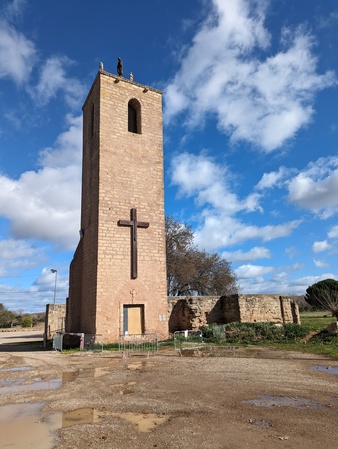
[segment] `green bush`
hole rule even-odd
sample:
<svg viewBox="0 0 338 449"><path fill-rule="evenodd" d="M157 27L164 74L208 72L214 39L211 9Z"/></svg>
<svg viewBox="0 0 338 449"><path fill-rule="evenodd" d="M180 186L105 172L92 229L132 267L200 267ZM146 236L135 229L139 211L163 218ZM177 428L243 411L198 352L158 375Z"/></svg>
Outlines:
<svg viewBox="0 0 338 449"><path fill-rule="evenodd" d="M21 326L24 328L32 327L32 317L30 316L26 316L21 319Z"/></svg>
<svg viewBox="0 0 338 449"><path fill-rule="evenodd" d="M239 342L244 343L258 343L262 341L280 342L291 341L297 341L305 337L308 332L308 328L295 324L285 324L281 326L277 326L273 323L266 322L260 323L240 323L236 322L223 325L218 325L214 324L201 328L204 341L208 342L221 344L225 341L229 343L235 343Z"/></svg>
<svg viewBox="0 0 338 449"><path fill-rule="evenodd" d="M291 323L287 323L289 324L284 324L283 327L284 336L286 340L292 340L296 341L306 337L309 331L308 327L304 326L301 326L297 324Z"/></svg>
<svg viewBox="0 0 338 449"><path fill-rule="evenodd" d="M214 343L219 343L224 342L226 338L225 331L225 326L227 325L218 325L213 323L209 325L201 328L201 329L203 336L203 340L207 342Z"/></svg>

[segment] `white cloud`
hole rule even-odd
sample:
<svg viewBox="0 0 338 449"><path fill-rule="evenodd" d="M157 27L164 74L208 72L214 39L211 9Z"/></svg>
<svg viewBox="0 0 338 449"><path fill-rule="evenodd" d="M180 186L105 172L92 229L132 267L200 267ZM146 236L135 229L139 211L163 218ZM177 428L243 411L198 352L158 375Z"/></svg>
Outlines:
<svg viewBox="0 0 338 449"><path fill-rule="evenodd" d="M34 238L39 240L52 242L56 245L66 249L74 249L78 238L80 210L82 118L67 116L68 129L58 137L55 149L47 149L41 153L40 162L42 166L38 171L28 171L23 173L17 181L4 175L0 175L0 180L2 187L0 191L0 207L3 216L10 220L11 224L10 231L14 238L19 239Z"/></svg>
<svg viewBox="0 0 338 449"><path fill-rule="evenodd" d="M38 248L27 241L21 240L7 239L5 240L0 240L0 276L4 276L10 273L16 272L16 270L31 268L37 265L43 261L45 257L43 248Z"/></svg>
<svg viewBox="0 0 338 449"><path fill-rule="evenodd" d="M281 166L278 170L279 171L268 172L270 173L264 173L261 179L256 186L256 189L259 190L270 189L276 186L280 187L282 182L288 177L290 176L290 170L285 167Z"/></svg>
<svg viewBox="0 0 338 449"><path fill-rule="evenodd" d="M221 210L230 215L240 211L249 211L260 210L259 201L260 195L255 193L250 195L241 201L236 194L230 191L229 181L233 180L233 175L225 167L221 167L212 160L213 159L203 155L195 155L187 153L183 153L174 157L171 162L171 184L178 186L178 195L188 197L195 196L195 201L198 206L209 204L216 208Z"/></svg>
<svg viewBox="0 0 338 449"><path fill-rule="evenodd" d="M269 250L267 248L263 247L254 247L249 250L250 251L244 252L241 250L239 250L231 252L223 252L221 255L227 260L233 262L250 262L259 259L267 258L271 258L271 254Z"/></svg>
<svg viewBox="0 0 338 449"><path fill-rule="evenodd" d="M338 211L338 157L319 158L316 162L309 164L304 171L301 172L288 183L288 201L302 208L309 209L315 213L322 212L322 218L327 218Z"/></svg>
<svg viewBox="0 0 338 449"><path fill-rule="evenodd" d="M208 113L217 115L219 130L230 135L232 141L247 141L269 152L281 146L295 135L300 128L310 123L313 113L313 97L318 91L334 84L334 76L331 72L321 75L317 73L317 58L312 54L313 41L310 35L300 28L293 33L289 29L282 30L281 50L274 55L270 53L258 60L258 51L263 55L265 49L269 49L270 39L268 31L264 26L266 2L251 2L247 0L233 0L229 2L213 0L212 11L195 35L192 44L181 61L181 65L176 75L165 91L165 118L167 122L182 112L189 112L189 117L185 123L191 126L199 126Z"/></svg>
<svg viewBox="0 0 338 449"><path fill-rule="evenodd" d="M6 22L4 20L0 20L0 78L11 78L16 84L21 84L28 80L37 59L36 50L34 43L26 38L22 33L18 32Z"/></svg>
<svg viewBox="0 0 338 449"><path fill-rule="evenodd" d="M19 17L26 6L27 0L12 0L14 1L8 3L5 7L4 13L6 17L10 18L8 19Z"/></svg>
<svg viewBox="0 0 338 449"><path fill-rule="evenodd" d="M273 240L277 238L286 237L292 234L293 230L297 228L301 222L297 220L278 225L268 225L260 227L255 225L245 224L231 217L209 213L205 215L203 224L195 233L195 241L199 246L208 250L214 250L238 244L248 240L259 239L265 242Z"/></svg>
<svg viewBox="0 0 338 449"><path fill-rule="evenodd" d="M248 264L246 265L242 265L236 269L234 270L239 280L240 279L245 279L258 277L272 272L276 269L273 267L261 266Z"/></svg>
<svg viewBox="0 0 338 449"><path fill-rule="evenodd" d="M331 248L331 245L326 241L328 240L323 240L325 241L320 241L314 242L313 246L312 247L312 251L315 253L322 252L327 250Z"/></svg>
<svg viewBox="0 0 338 449"><path fill-rule="evenodd" d="M66 102L70 107L78 107L83 98L85 90L81 83L77 79L68 77L66 73L66 68L73 63L65 56L61 57L53 56L46 61L42 67L39 81L36 87L30 90L31 95L41 104L44 105L61 93L63 95Z"/></svg>
<svg viewBox="0 0 338 449"><path fill-rule="evenodd" d="M333 279L338 280L338 276L331 273L326 273L319 276L306 276L295 280L290 282L290 287L297 287L303 289L305 293L305 291L309 286L313 285L313 284L326 279Z"/></svg>
<svg viewBox="0 0 338 449"><path fill-rule="evenodd" d="M291 246L286 248L285 249L285 253L287 254L290 259L295 258L298 254L298 250L295 246Z"/></svg>
<svg viewBox="0 0 338 449"><path fill-rule="evenodd" d="M336 226L333 226L330 230L327 235L328 235L328 238L337 238L338 236L338 225L334 225Z"/></svg>
<svg viewBox="0 0 338 449"><path fill-rule="evenodd" d="M178 187L179 195L183 197L194 197L196 205L204 208L201 217L203 222L195 232L195 243L206 250L214 250L241 243L251 239L260 239L264 241L270 241L277 238L289 236L299 225L301 221L297 220L277 225L266 225L261 227L244 223L233 216L240 212L251 212L258 211L263 212L259 202L261 195L256 193L248 195L245 199L241 199L232 190L234 177L225 167L221 167L209 157L202 155L196 155L185 153L173 157L171 164L171 183Z"/></svg>
<svg viewBox="0 0 338 449"><path fill-rule="evenodd" d="M319 268L326 268L330 266L329 264L323 261L319 260L313 259L314 265Z"/></svg>
<svg viewBox="0 0 338 449"><path fill-rule="evenodd" d="M288 272L284 271L281 271L270 277L264 275L249 277L239 279L239 283L242 293L263 293L270 294L293 295L304 295L308 287L313 284L322 280L330 278L338 280L338 276L331 273L326 273L319 276L307 276L293 280L289 278ZM245 267L243 271L244 276L246 274ZM275 268L275 272L279 269ZM251 272L248 269L248 274ZM254 275L254 270L252 270L252 271ZM257 270L258 274L259 270Z"/></svg>

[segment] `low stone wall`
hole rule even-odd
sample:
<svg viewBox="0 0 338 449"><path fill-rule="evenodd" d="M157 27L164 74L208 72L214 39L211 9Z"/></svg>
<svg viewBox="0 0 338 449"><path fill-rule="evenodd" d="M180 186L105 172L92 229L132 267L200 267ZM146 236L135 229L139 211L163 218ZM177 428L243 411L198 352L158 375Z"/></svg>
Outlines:
<svg viewBox="0 0 338 449"><path fill-rule="evenodd" d="M264 322L287 323L300 323L300 319L298 305L289 298L278 295L230 295L232 296L182 297L168 297L169 332L188 329L191 330L196 330L205 325L213 323L224 324L232 322Z"/></svg>
<svg viewBox="0 0 338 449"><path fill-rule="evenodd" d="M45 331L44 334L44 341L52 340L54 336L57 332L64 332L65 330L66 304L47 304L46 307Z"/></svg>

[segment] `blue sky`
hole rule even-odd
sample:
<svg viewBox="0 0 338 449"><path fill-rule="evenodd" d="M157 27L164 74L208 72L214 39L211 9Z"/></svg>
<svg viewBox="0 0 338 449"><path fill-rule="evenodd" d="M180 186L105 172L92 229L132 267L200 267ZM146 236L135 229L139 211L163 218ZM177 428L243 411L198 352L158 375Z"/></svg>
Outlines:
<svg viewBox="0 0 338 449"><path fill-rule="evenodd" d="M53 302L55 275L49 269L57 269L57 304L65 301L68 288L68 267L79 239L81 174L82 105L102 61L107 72L116 73L117 56L123 59L125 77L132 71L135 81L164 91L165 212L192 226L197 244L204 249L218 252L231 262L243 293L303 294L310 284L329 277L337 279L338 223L338 6L335 0L192 0L113 2L109 0L90 1L0 0L0 301L12 310L43 311L46 303Z"/></svg>

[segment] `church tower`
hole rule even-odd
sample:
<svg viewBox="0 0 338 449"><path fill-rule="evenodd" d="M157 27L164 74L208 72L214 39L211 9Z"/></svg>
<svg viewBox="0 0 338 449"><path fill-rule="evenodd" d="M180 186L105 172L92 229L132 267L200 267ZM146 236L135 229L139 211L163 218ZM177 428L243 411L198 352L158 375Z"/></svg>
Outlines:
<svg viewBox="0 0 338 449"><path fill-rule="evenodd" d="M70 286L67 304L66 331L103 335L105 343L117 341L120 335L156 333L159 339L168 338L165 241L162 122L162 92L152 88L107 72L100 68L92 87L83 106L83 146L82 199L80 240L70 267Z"/></svg>

